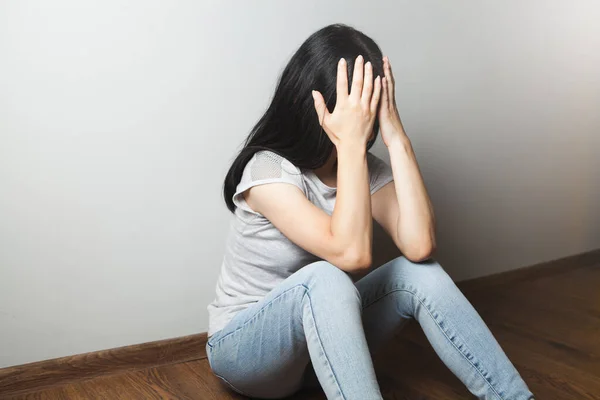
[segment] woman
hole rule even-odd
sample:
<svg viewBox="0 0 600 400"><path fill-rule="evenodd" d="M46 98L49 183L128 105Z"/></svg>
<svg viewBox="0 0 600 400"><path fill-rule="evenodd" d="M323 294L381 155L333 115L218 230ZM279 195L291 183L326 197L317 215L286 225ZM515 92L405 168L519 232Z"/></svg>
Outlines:
<svg viewBox="0 0 600 400"><path fill-rule="evenodd" d="M284 70L268 110L254 128L228 172L224 186L224 198L234 216L214 300L208 307L210 319L207 352L212 371L235 391L255 398L281 398L292 394L316 377L329 399L382 399L370 357L411 317L417 320L440 358L475 396L487 399L532 399L532 394L472 306L437 262L429 258L435 247L434 214L408 137L405 133L396 107L391 66L374 41L355 29L342 25L332 25L317 31L304 42ZM352 276L364 275L371 265L372 219L383 226L403 255L354 282ZM368 152L380 131L389 152L391 167Z"/></svg>

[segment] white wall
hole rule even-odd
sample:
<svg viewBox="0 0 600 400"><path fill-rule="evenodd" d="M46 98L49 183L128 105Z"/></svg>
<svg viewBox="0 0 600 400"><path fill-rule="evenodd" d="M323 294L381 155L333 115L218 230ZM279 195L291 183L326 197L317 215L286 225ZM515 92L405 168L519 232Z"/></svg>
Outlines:
<svg viewBox="0 0 600 400"><path fill-rule="evenodd" d="M396 68L400 110L416 149L439 219L439 258L456 279L493 273L600 247L600 79L600 7L595 1L524 1L492 2L462 1L304 1L300 2L140 1L13 0L0 3L0 367L61 356L207 331L206 305L212 300L229 218L220 194L221 181L235 150L268 104L277 76L291 54L311 32L338 20L358 27L377 40Z"/></svg>

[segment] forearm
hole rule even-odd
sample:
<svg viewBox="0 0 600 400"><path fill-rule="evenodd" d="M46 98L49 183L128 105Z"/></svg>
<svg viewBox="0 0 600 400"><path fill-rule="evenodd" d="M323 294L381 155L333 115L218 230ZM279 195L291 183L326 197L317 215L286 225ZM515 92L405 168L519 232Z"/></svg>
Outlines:
<svg viewBox="0 0 600 400"><path fill-rule="evenodd" d="M388 148L395 185L395 189L399 208L396 235L400 249L404 252L410 252L418 258L423 254L428 254L435 246L435 221L433 208L420 172L415 155L408 137L404 136L390 144Z"/></svg>
<svg viewBox="0 0 600 400"><path fill-rule="evenodd" d="M372 235L372 226L371 203L368 169L366 155L367 150L365 144L357 143L338 147L337 195L331 225L332 233L336 238L342 252L350 259L360 264L370 264Z"/></svg>

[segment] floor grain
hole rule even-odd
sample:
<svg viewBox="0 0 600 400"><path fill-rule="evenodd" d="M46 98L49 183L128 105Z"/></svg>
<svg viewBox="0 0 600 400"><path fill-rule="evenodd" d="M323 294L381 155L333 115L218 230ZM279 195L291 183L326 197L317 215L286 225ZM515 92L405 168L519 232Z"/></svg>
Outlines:
<svg viewBox="0 0 600 400"><path fill-rule="evenodd" d="M467 294L538 399L547 400L600 400L600 265L583 267L519 282L506 282ZM236 400L245 398L225 388L212 373L206 358L152 368L121 372L57 386L43 390L12 397L13 400L30 399L185 399ZM383 353L374 358L377 374L385 399L407 400L418 399L452 400L473 398L437 357L417 324L412 323L401 332ZM290 400L325 399L323 392L318 389L295 394Z"/></svg>

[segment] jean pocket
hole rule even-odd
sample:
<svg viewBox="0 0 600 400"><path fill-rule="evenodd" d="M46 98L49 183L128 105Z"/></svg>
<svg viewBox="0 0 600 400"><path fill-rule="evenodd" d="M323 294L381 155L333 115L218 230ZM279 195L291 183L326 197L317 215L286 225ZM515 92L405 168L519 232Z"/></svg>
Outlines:
<svg viewBox="0 0 600 400"><path fill-rule="evenodd" d="M207 338L207 342L206 344L207 348L211 348L213 347L213 343L212 343L214 340L216 335L214 333L213 335Z"/></svg>
<svg viewBox="0 0 600 400"><path fill-rule="evenodd" d="M224 330L222 329L218 331L213 333L210 337L207 337L207 343L206 343L208 347L213 348L219 342L219 338L223 335Z"/></svg>

